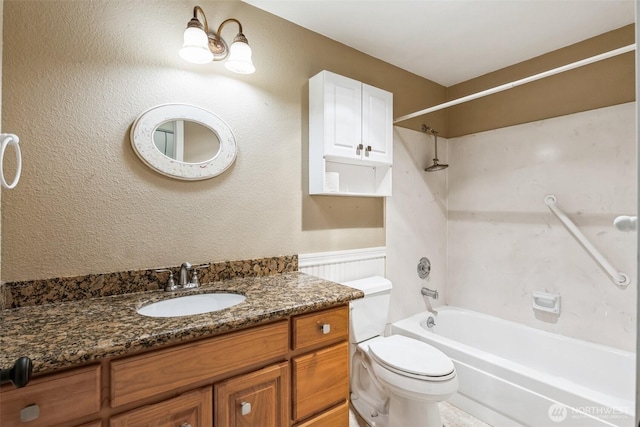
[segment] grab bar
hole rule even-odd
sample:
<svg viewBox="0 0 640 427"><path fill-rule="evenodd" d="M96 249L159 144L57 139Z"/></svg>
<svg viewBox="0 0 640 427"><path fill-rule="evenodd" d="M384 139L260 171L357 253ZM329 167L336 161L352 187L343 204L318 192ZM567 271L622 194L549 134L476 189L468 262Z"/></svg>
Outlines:
<svg viewBox="0 0 640 427"><path fill-rule="evenodd" d="M553 195L547 195L544 200L549 209L556 215L566 228L599 265L604 272L608 274L613 282L618 288L625 289L631 283L629 276L616 270L608 261L588 240L572 221L556 206L557 198Z"/></svg>
<svg viewBox="0 0 640 427"><path fill-rule="evenodd" d="M619 216L615 218L613 223L616 229L624 232L637 231L637 227L638 217L636 216L628 216L622 215L624 216Z"/></svg>

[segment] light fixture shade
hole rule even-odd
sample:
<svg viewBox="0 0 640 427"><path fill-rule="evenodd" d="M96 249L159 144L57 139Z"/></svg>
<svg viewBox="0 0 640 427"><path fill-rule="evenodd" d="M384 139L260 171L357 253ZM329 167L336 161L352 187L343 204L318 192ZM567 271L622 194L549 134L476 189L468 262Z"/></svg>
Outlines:
<svg viewBox="0 0 640 427"><path fill-rule="evenodd" d="M235 39L229 49L229 55L227 60L225 63L226 68L234 72L242 74L250 74L255 72L255 67L253 64L251 59L252 55L252 51L245 38L239 34Z"/></svg>
<svg viewBox="0 0 640 427"><path fill-rule="evenodd" d="M208 37L204 30L194 26L189 26L184 33L184 43L179 52L180 56L185 60L192 63L201 64L207 63L213 61L213 53L209 50Z"/></svg>

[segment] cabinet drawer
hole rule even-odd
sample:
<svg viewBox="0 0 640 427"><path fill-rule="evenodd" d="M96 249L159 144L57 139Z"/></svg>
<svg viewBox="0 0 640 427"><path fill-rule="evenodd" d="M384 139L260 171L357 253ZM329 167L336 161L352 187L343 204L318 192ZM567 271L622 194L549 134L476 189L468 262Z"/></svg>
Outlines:
<svg viewBox="0 0 640 427"><path fill-rule="evenodd" d="M213 424L212 417L212 395L211 386L201 389L186 393L174 398L160 403L139 408L111 418L110 421L110 427L149 427L172 426L182 426L187 425L194 426L210 426Z"/></svg>
<svg viewBox="0 0 640 427"><path fill-rule="evenodd" d="M349 392L348 343L344 342L339 344L297 357L293 359L293 420L300 420L336 404L347 400Z"/></svg>
<svg viewBox="0 0 640 427"><path fill-rule="evenodd" d="M90 367L76 369L35 379L24 388L16 389L7 387L2 389L0 396L0 423L3 427L22 426L37 427L41 426L46 427L58 424L100 412L100 365L95 365ZM21 411L29 406L33 408L22 411L23 416L37 417L30 421L21 421Z"/></svg>
<svg viewBox="0 0 640 427"><path fill-rule="evenodd" d="M286 355L288 344L288 325L286 320L275 323L204 340L136 356L129 357L111 362L110 368L111 388L111 406L115 407L161 393L170 391L221 375L233 370L254 365Z"/></svg>
<svg viewBox="0 0 640 427"><path fill-rule="evenodd" d="M341 404L313 418L312 419L296 425L295 427L349 427L349 406L347 400Z"/></svg>
<svg viewBox="0 0 640 427"><path fill-rule="evenodd" d="M293 318L293 332L292 349L296 350L310 347L320 344L334 342L341 339L347 339L349 331L349 313L348 306L343 306L318 312L297 316ZM328 325L328 330L323 330L323 325Z"/></svg>

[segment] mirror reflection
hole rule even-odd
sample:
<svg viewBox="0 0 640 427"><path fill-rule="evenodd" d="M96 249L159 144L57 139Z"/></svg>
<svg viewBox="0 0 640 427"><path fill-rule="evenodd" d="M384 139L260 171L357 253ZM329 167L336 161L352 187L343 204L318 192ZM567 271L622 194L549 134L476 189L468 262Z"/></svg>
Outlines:
<svg viewBox="0 0 640 427"><path fill-rule="evenodd" d="M153 133L153 139L155 147L163 154L168 157L175 160L186 163L197 163L206 162L214 158L220 150L220 141L218 137L211 129L196 122L185 120L171 120L163 123L156 128Z"/></svg>

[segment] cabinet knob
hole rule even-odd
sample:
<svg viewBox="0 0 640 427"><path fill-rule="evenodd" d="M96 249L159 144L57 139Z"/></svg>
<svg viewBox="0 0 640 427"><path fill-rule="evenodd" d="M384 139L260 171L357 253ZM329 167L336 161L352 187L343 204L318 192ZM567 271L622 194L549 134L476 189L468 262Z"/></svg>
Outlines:
<svg viewBox="0 0 640 427"><path fill-rule="evenodd" d="M252 410L251 403L243 401L240 405L241 407L241 415L243 416L248 415L251 411Z"/></svg>
<svg viewBox="0 0 640 427"><path fill-rule="evenodd" d="M32 421L38 419L40 414L39 405L35 404L32 404L20 410L20 421L24 423Z"/></svg>
<svg viewBox="0 0 640 427"><path fill-rule="evenodd" d="M372 151L372 147L369 145L368 145L365 150L366 152L370 152Z"/></svg>
<svg viewBox="0 0 640 427"><path fill-rule="evenodd" d="M320 327L322 334L329 334L331 330L331 328L330 324L321 324Z"/></svg>
<svg viewBox="0 0 640 427"><path fill-rule="evenodd" d="M358 144L356 148L356 153L359 154L360 154L360 151L364 148L363 144Z"/></svg>
<svg viewBox="0 0 640 427"><path fill-rule="evenodd" d="M190 423L186 422L187 423L183 423L180 427L192 427Z"/></svg>

